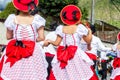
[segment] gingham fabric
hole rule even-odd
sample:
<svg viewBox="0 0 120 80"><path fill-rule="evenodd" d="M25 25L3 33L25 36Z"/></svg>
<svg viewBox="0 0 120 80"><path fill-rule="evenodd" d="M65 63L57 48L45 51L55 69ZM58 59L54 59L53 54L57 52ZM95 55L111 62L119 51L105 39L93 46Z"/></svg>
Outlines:
<svg viewBox="0 0 120 80"><path fill-rule="evenodd" d="M10 63L5 63L3 66L3 68L1 74L3 78L4 76L5 80L6 80L7 77L8 79L15 80L46 80L47 74L47 65L48 65L45 59L45 55L44 54L42 50L41 52L42 48L39 43L36 43L35 49L33 55L28 58L24 58L15 63L12 67L10 67ZM5 58L7 58L6 56Z"/></svg>
<svg viewBox="0 0 120 80"><path fill-rule="evenodd" d="M54 59L56 58L55 56L52 62L52 68L54 75L56 79L57 80L88 80L93 76L93 72L90 67L93 63L91 59L85 54L87 53L83 53L85 52L81 50L80 45L80 40L82 36L87 34L87 32L84 26L80 25L79 25L77 29L76 33L73 34L75 41L76 42L75 45L79 47L78 48L75 54L74 58L68 61L68 65L63 69L60 68L59 65L60 67L60 62ZM64 37L64 33L62 33L62 26L59 26L59 28L57 28L58 33L57 31L56 33L62 37L63 37L63 43L64 42L66 42L67 45L73 45L74 43L74 39L73 41L72 35L68 34L66 34L66 41L64 41L65 40Z"/></svg>
<svg viewBox="0 0 120 80"><path fill-rule="evenodd" d="M5 80L46 80L47 74L48 76L47 71L47 67L48 65L45 58L45 54L40 44L41 43L36 43L35 46L34 50L33 55L27 58L23 58L18 61L11 67L10 68L10 64L9 62L5 63L5 62L7 58L7 56L5 56L4 61L3 67L0 76L1 74L1 77ZM18 25L16 24L14 24L13 20L15 17L15 15L10 15L7 19L5 23L5 26L9 28L7 29L12 29L14 32L14 38L21 40L30 40L34 41L36 37L37 30L36 30L37 28L35 27L39 27L43 25L44 26L44 21L45 20L41 21L42 19L39 15L35 16L32 24L30 25L20 25L19 23L18 27L14 27ZM5 55L6 51L5 50L3 54Z"/></svg>

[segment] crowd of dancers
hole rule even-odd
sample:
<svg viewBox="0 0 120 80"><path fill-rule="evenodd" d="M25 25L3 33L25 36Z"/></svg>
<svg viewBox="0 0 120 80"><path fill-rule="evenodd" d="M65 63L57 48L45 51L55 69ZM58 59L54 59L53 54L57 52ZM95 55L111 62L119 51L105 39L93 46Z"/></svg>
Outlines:
<svg viewBox="0 0 120 80"><path fill-rule="evenodd" d="M7 30L6 34L6 38L9 40L8 43L3 51L2 55L0 59L0 80L100 80L99 75L101 72L101 80L107 80L107 67L106 63L111 62L112 71L110 75L110 79L113 80L120 80L120 33L118 33L117 38L117 43L111 47L105 47L104 45L98 37L94 35L95 31L94 29L87 25L82 25L81 20L82 14L80 8L75 5L68 5L63 8L60 13L60 18L63 23L55 27L54 31L50 32L47 36L44 36L44 29L46 21L43 17L38 14L36 8L38 4L38 0L13 0L12 2L14 6L18 11L18 14L10 14L7 18L4 24ZM99 66L103 67L102 68L102 72L99 71L101 70ZM100 56L98 56L98 51L100 51ZM114 58L112 59L107 57L111 56ZM112 54L110 52L109 54L110 51L115 52ZM116 54L114 57L113 56L113 54ZM98 64L101 63L100 65Z"/></svg>

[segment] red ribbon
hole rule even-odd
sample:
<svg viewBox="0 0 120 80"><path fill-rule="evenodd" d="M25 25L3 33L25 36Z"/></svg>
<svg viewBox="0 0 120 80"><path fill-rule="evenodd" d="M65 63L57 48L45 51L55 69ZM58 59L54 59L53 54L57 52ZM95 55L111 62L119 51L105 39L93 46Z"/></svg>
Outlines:
<svg viewBox="0 0 120 80"><path fill-rule="evenodd" d="M0 76L0 80L3 80L2 76L1 78Z"/></svg>
<svg viewBox="0 0 120 80"><path fill-rule="evenodd" d="M118 67L120 67L120 58L115 58L113 62L113 67L114 69Z"/></svg>
<svg viewBox="0 0 120 80"><path fill-rule="evenodd" d="M19 46L14 45L16 44L16 40L11 40L8 44L6 48L6 56L8 57L6 61L7 62L5 63L10 62L10 68L14 63L15 65L15 62L23 58L28 58L26 57L32 56L35 44L35 42L31 41L24 41L23 39L22 43L26 46L22 47L18 45Z"/></svg>
<svg viewBox="0 0 120 80"><path fill-rule="evenodd" d="M3 56L0 62L0 80L3 80L1 76L1 72L3 67L4 57L5 56Z"/></svg>
<svg viewBox="0 0 120 80"><path fill-rule="evenodd" d="M60 62L60 66L62 69L66 67L65 66L68 64L68 60L72 59L74 56L77 49L77 46L76 46L71 45L66 47L64 46L59 46L57 50L57 58Z"/></svg>
<svg viewBox="0 0 120 80"><path fill-rule="evenodd" d="M97 56L91 53L87 52L84 52L89 56L89 58L93 60L97 60Z"/></svg>

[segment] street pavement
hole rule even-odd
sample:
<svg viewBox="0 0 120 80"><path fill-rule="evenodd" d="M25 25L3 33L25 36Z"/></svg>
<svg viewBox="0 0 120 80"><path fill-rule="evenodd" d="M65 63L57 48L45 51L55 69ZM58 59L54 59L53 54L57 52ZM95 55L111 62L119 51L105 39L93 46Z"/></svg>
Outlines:
<svg viewBox="0 0 120 80"><path fill-rule="evenodd" d="M3 23L0 22L0 44L7 44L8 40L7 42L6 35L6 29L3 24Z"/></svg>

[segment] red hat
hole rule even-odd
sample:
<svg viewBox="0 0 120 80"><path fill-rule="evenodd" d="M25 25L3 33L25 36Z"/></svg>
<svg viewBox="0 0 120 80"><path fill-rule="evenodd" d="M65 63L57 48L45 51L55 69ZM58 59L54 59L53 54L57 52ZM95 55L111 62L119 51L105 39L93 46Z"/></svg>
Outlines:
<svg viewBox="0 0 120 80"><path fill-rule="evenodd" d="M81 18L82 15L80 10L79 7L78 7L74 5L68 5L66 6L62 9L60 13L60 17L63 23L68 25L72 25L78 23Z"/></svg>
<svg viewBox="0 0 120 80"><path fill-rule="evenodd" d="M24 12L28 12L29 10L29 9L28 5L33 2L35 2L33 3L37 6L39 2L38 0L12 0L14 7L19 10ZM30 8L33 9L34 9L34 6L30 5Z"/></svg>
<svg viewBox="0 0 120 80"><path fill-rule="evenodd" d="M120 31L117 35L117 38L120 42Z"/></svg>

